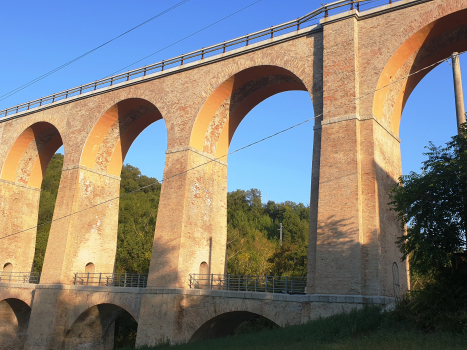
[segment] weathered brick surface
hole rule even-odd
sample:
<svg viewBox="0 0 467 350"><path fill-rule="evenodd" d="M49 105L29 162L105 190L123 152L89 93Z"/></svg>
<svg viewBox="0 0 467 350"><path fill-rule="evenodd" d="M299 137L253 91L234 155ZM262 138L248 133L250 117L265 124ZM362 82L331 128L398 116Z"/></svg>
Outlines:
<svg viewBox="0 0 467 350"><path fill-rule="evenodd" d="M167 129L168 145L161 196L149 275L149 287L187 288L190 273L198 273L202 262L206 262L210 273L223 273L225 268L227 167L225 155L236 128L248 112L263 100L279 92L291 90L308 90L313 102L316 118L313 157L308 275L308 292L338 295L394 296L396 284L402 292L407 288L407 265L400 262L400 255L393 241L403 233L388 205L388 191L402 172L398 132L403 107L409 95L427 71L391 85L385 86L456 51L467 50L467 0L434 0L429 2L403 1L364 13L354 11L322 21L323 29L253 50L249 48L210 62L206 61L192 67L165 73L158 78L111 89L25 113L19 118L0 123L0 222L3 237L37 224L39 190L43 171L56 149L63 143L66 155L53 219L48 243L41 284L71 284L74 272L84 272L87 262L94 262L97 272L112 272L115 257L118 216L118 199L90 209L94 205L118 196L121 166L130 144L146 126L163 118ZM256 310L258 301L224 303L212 296L195 298L148 295L134 299L140 324L139 344L151 344L166 337L176 341L186 341L197 328L222 312ZM43 288L35 295L30 328L34 331L28 348L62 348L65 328L78 317L73 310L88 310L93 324L102 311L96 305L106 300L111 303L119 301L50 288ZM15 271L31 269L34 249L35 229L0 240L0 264L13 263ZM325 301L296 309L276 303L262 305L273 310L285 309L290 323L302 322L311 315L338 311ZM87 332L85 337L101 339L98 347L104 349L111 343L101 335ZM394 281L393 263L398 265L399 281ZM66 340L67 346L79 346L72 341ZM214 157L222 157L220 161L211 161Z"/></svg>

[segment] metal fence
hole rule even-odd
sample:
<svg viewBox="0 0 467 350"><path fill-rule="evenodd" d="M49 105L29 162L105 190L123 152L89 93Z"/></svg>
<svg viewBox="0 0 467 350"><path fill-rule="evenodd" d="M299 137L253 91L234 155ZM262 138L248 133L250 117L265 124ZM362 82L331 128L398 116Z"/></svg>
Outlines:
<svg viewBox="0 0 467 350"><path fill-rule="evenodd" d="M75 273L74 282L75 285L105 286L120 287L129 287L146 288L147 284L148 274L130 273Z"/></svg>
<svg viewBox="0 0 467 350"><path fill-rule="evenodd" d="M163 71L178 66L182 66L188 63L204 59L208 57L223 53L259 42L272 39L276 36L300 30L314 24L310 21L342 12L342 7L346 7L345 12L349 9L365 10L394 2L390 0L339 0L332 3L326 4L315 10L305 15L294 20L218 44L207 47L169 59L99 80L60 92L18 105L0 111L0 117L4 117L15 114L58 101L66 99L99 89L112 86L116 84L138 78L144 77L149 74ZM427 0L419 0L422 2Z"/></svg>
<svg viewBox="0 0 467 350"><path fill-rule="evenodd" d="M304 294L306 293L306 285L307 281L306 277L297 277L275 276L234 275L202 274L190 274L190 288L195 289L227 290L234 291L264 292L271 293Z"/></svg>
<svg viewBox="0 0 467 350"><path fill-rule="evenodd" d="M0 272L0 283L27 283L38 284L40 280L40 273L36 272Z"/></svg>

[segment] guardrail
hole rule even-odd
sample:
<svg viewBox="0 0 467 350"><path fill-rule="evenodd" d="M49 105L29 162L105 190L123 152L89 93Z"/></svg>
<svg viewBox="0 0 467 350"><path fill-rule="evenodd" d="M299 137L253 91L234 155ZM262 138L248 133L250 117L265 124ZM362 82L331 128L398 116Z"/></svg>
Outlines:
<svg viewBox="0 0 467 350"><path fill-rule="evenodd" d="M264 292L271 293L302 294L306 294L306 287L307 281L306 277L297 277L275 276L234 275L204 274L190 274L190 288L195 289L227 290L232 291Z"/></svg>
<svg viewBox="0 0 467 350"><path fill-rule="evenodd" d="M11 107L0 111L0 118L26 111L30 109L49 104L72 97L81 95L84 93L111 86L116 84L134 79L175 67L177 65L183 66L185 64L206 58L258 42L273 39L279 32L279 35L285 34L305 28L311 25L309 22L313 19L317 19L322 14L326 19L330 14L334 15L340 12L333 13L334 10L347 6L351 9L360 9L371 4L378 3L378 5L370 8L380 6L383 4L393 3L393 0L339 0L332 3L326 4L315 10L303 16L291 21L281 24L218 44L207 47L169 59L99 80L34 100Z"/></svg>
<svg viewBox="0 0 467 350"><path fill-rule="evenodd" d="M41 274L37 272L0 272L0 283L27 283L38 284L40 280L40 276Z"/></svg>
<svg viewBox="0 0 467 350"><path fill-rule="evenodd" d="M147 284L148 274L130 273L75 273L74 282L75 285L105 286L120 287L127 287L146 288Z"/></svg>

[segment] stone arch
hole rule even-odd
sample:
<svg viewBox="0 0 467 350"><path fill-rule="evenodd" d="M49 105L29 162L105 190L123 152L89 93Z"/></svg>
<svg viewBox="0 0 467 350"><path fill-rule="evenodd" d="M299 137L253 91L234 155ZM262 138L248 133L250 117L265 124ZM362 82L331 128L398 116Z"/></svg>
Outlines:
<svg viewBox="0 0 467 350"><path fill-rule="evenodd" d="M60 132L56 126L46 121L38 121L24 126L23 130L18 131L18 136L12 143L6 155L5 160L0 170L0 196L3 200L0 204L0 224L5 238L0 241L0 262L1 266L8 262L13 264L15 272L30 272L33 264L36 240L36 228L39 210L40 190L44 174L50 161L55 153L64 143Z"/></svg>
<svg viewBox="0 0 467 350"><path fill-rule="evenodd" d="M13 272L13 264L8 262L4 264L3 268L3 272L8 273Z"/></svg>
<svg viewBox="0 0 467 350"><path fill-rule="evenodd" d="M33 124L26 128L18 137L10 149L8 153L2 168L0 177L1 179L35 188L40 188L45 171L52 157L55 153L63 144L62 138L57 128L48 122L41 121Z"/></svg>
<svg viewBox="0 0 467 350"><path fill-rule="evenodd" d="M95 271L95 265L91 262L90 262L86 264L85 269L85 273L94 273Z"/></svg>
<svg viewBox="0 0 467 350"><path fill-rule="evenodd" d="M229 145L235 131L242 120L254 107L266 99L281 92L296 90L308 91L303 81L289 70L278 66L262 65L248 68L236 73L220 84L204 103L198 114L194 124L190 140L190 146L198 150L225 160Z"/></svg>
<svg viewBox="0 0 467 350"><path fill-rule="evenodd" d="M111 107L102 115L94 126L89 135L84 146L79 164L92 169L112 175L119 176L126 155L131 145L138 135L148 126L154 122L163 119L163 118L157 107L147 100L139 98L128 98L118 102Z"/></svg>
<svg viewBox="0 0 467 350"><path fill-rule="evenodd" d="M198 328L190 338L189 342L193 342L206 339L219 338L226 337L233 334L234 330L241 324L244 322L249 321L255 318L262 318L277 325L275 322L261 315L247 311L231 311L216 316L207 321Z"/></svg>
<svg viewBox="0 0 467 350"><path fill-rule="evenodd" d="M406 40L395 52L386 65L379 78L377 86L378 91L374 94L373 107L373 115L390 127L393 133L398 135L401 116L404 107L411 93L417 85L434 67L436 62L451 55L455 51L461 52L467 50L467 9L459 10L446 14L449 9L445 7L439 11L431 11L442 15L428 24L419 29ZM406 79L401 78L431 65L433 66Z"/></svg>
<svg viewBox="0 0 467 350"><path fill-rule="evenodd" d="M30 306L25 301L14 298L8 298L0 301L0 348L5 349L23 349L25 344L31 311Z"/></svg>
<svg viewBox="0 0 467 350"><path fill-rule="evenodd" d="M88 308L79 315L66 330L63 346L63 349L68 350L84 347L88 349L103 349L101 350L113 349L115 320L124 314L130 315L133 319L137 321L137 317L129 310L119 305L107 303L102 303Z"/></svg>

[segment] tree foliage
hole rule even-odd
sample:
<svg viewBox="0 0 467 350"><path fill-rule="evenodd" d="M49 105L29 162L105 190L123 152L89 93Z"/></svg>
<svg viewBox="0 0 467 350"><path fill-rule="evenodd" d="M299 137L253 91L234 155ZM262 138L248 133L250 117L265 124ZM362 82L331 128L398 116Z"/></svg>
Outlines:
<svg viewBox="0 0 467 350"><path fill-rule="evenodd" d="M391 193L392 207L397 213L402 224L407 226L407 233L397 240L404 258L410 256L411 267L413 271L423 274L428 274L438 271L451 264L453 254L465 248L467 227L467 130L464 125L459 136L454 137L445 147L436 147L431 142L425 155L429 158L423 162L421 175L414 172L400 178L398 185L393 188Z"/></svg>
<svg viewBox="0 0 467 350"><path fill-rule="evenodd" d="M247 191L239 190L228 193L228 206L227 218L228 224L227 261L227 273L246 275L275 275L306 276L309 208L300 203L289 202L277 203L271 201L263 205L261 199L261 192L255 188ZM160 195L161 185L156 179L142 175L139 169L127 164L122 167L120 193L126 196L120 197L119 208L117 250L115 268L115 272L140 273L147 273L149 269ZM57 153L50 162L44 177L39 208L39 223L46 222L52 219L63 163L63 156ZM50 227L50 223L38 229L34 269L41 272ZM283 223L283 244L279 243L279 223ZM140 191L132 192L142 187L146 187Z"/></svg>
<svg viewBox="0 0 467 350"><path fill-rule="evenodd" d="M139 273L148 273L151 256L161 188L161 185L157 179L142 175L139 169L128 164L123 166L121 174L121 187L120 191L121 195L131 192L143 187L148 186L142 190L120 197L116 265L116 272Z"/></svg>
<svg viewBox="0 0 467 350"><path fill-rule="evenodd" d="M41 225L43 223L50 222L52 219L57 195L60 181L64 158L62 154L55 154L52 158L47 168L42 181L39 206L38 223L40 225L37 230L35 251L33 271L38 272L42 271L43 264L51 223Z"/></svg>
<svg viewBox="0 0 467 350"><path fill-rule="evenodd" d="M228 193L227 202L228 214L227 212L228 232L227 269L228 273L242 275L275 275L306 276L309 217L309 208L300 203L298 204L289 201L282 203L271 201L264 205L261 202L261 192L255 188L247 191L239 190ZM281 246L279 240L279 223L283 223L283 241Z"/></svg>

